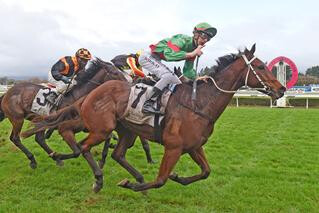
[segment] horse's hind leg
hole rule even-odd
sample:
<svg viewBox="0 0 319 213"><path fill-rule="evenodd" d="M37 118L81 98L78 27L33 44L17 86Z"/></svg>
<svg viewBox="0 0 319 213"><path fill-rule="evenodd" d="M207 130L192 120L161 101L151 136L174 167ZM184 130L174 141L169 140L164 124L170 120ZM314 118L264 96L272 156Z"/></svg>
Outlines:
<svg viewBox="0 0 319 213"><path fill-rule="evenodd" d="M193 160L199 165L201 169L201 173L200 174L189 177L180 177L175 173L171 174L169 178L174 181L179 183L183 185L187 185L194 182L199 180L206 179L209 175L211 170L210 169L209 165L205 156L204 151L202 147L200 147L200 148L196 150L189 153Z"/></svg>
<svg viewBox="0 0 319 213"><path fill-rule="evenodd" d="M45 142L44 130L40 132L36 133L35 137L35 141L44 149L42 150L45 150L47 154L51 157L53 156L54 152ZM58 159L53 159L55 160L57 165L59 166L63 166L63 161L62 161Z"/></svg>
<svg viewBox="0 0 319 213"><path fill-rule="evenodd" d="M169 148L165 147L165 151L162 160L160 168L159 173L155 181L147 183L131 183L127 180L122 181L119 185L122 187L131 189L135 191L142 191L147 190L153 188L158 188L164 185L166 182L170 174L180 157L182 152L181 153L181 148L177 147L173 147Z"/></svg>
<svg viewBox="0 0 319 213"><path fill-rule="evenodd" d="M141 137L140 136L140 140L142 144L143 148L147 158L147 162L151 164L155 163L152 159L150 151L149 143L148 142L145 138Z"/></svg>
<svg viewBox="0 0 319 213"><path fill-rule="evenodd" d="M75 132L77 132L83 129L82 123L81 120L72 120L58 126L58 130L60 135L62 136L64 141L66 142L73 152L74 153L69 154L65 154L57 153L55 152L51 155L54 160L64 160L72 158L76 158L81 155L81 150L79 146L76 141L75 136Z"/></svg>
<svg viewBox="0 0 319 213"><path fill-rule="evenodd" d="M89 133L88 137L81 142L81 148L83 157L86 159L93 172L96 179L96 181L93 187L94 192L99 192L103 186L103 173L102 171L94 159L90 151L91 147L101 142L105 139L105 133Z"/></svg>
<svg viewBox="0 0 319 213"><path fill-rule="evenodd" d="M30 166L33 170L34 169L37 167L37 163L35 159L33 154L22 144L19 135L24 121L22 117L22 119L14 120L9 118L10 122L11 122L13 127L12 130L10 137L10 140L26 155L30 161Z"/></svg>

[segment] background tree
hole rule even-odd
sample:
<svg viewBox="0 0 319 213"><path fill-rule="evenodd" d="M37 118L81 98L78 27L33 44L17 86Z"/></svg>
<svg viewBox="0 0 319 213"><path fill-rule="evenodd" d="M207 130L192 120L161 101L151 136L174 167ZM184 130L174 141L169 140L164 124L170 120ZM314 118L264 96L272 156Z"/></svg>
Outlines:
<svg viewBox="0 0 319 213"><path fill-rule="evenodd" d="M312 67L307 69L306 71L306 75L314 76L319 77L319 66L314 66Z"/></svg>

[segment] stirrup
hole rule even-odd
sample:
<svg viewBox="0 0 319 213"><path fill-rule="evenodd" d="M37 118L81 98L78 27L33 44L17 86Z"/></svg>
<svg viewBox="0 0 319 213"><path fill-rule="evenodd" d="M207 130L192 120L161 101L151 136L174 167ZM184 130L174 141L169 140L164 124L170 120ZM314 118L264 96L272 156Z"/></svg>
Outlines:
<svg viewBox="0 0 319 213"><path fill-rule="evenodd" d="M145 114L158 114L162 115L162 112L161 114L160 110L155 109L155 107L153 106L156 102L152 100L149 100L145 102L142 108L142 112Z"/></svg>

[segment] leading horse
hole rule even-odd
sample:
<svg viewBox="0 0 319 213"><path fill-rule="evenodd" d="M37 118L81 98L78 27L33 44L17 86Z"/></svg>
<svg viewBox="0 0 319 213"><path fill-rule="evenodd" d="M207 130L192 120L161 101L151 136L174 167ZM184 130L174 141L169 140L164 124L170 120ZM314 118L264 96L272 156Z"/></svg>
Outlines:
<svg viewBox="0 0 319 213"><path fill-rule="evenodd" d="M213 76L207 77L206 82L199 82L197 90L197 99L192 102L192 87L187 84L178 85L168 103L164 120L162 124L162 144L164 148L164 153L157 178L153 182L145 183L144 178L133 166L128 163L125 157L127 149L134 145L135 134L154 141L154 128L147 125L139 125L126 121L123 117L126 109L131 88L128 84L118 81L108 81L90 93L82 103L81 108L69 107L65 109L65 113L78 113L81 117L90 134L80 143L83 156L87 161L92 169L96 179L93 190L97 193L103 186L103 173L94 160L90 151L92 147L102 142L104 138L114 130L118 131L119 139L118 143L111 156L136 179L137 183L132 183L125 179L118 185L136 191L142 191L163 186L168 179L172 180L184 185L207 178L211 171L202 146L207 142L209 136L213 133L214 125L229 103L237 89L245 85L259 90L275 99L282 97L286 89L275 78L261 60L254 56L255 44L250 50L246 49L242 52L218 58L218 66L215 68L216 72ZM188 153L201 169L201 173L190 177L182 177L172 172L181 155ZM64 122L62 118L60 122Z"/></svg>

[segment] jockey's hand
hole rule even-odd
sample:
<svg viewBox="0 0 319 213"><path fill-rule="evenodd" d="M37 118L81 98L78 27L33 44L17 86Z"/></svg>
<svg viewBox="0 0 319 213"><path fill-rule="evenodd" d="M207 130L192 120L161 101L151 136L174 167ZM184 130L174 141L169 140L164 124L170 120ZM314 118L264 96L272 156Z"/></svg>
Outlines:
<svg viewBox="0 0 319 213"><path fill-rule="evenodd" d="M197 56L200 56L204 53L200 50L205 46L201 45L198 45L196 49L191 52L187 53L186 54L186 59L189 58L193 58Z"/></svg>
<svg viewBox="0 0 319 213"><path fill-rule="evenodd" d="M196 57L197 56L201 56L203 53L201 49L205 46L201 45L198 45L196 49L193 51Z"/></svg>
<svg viewBox="0 0 319 213"><path fill-rule="evenodd" d="M65 76L64 77L63 75L61 80L66 84L67 84L71 83L71 79Z"/></svg>

